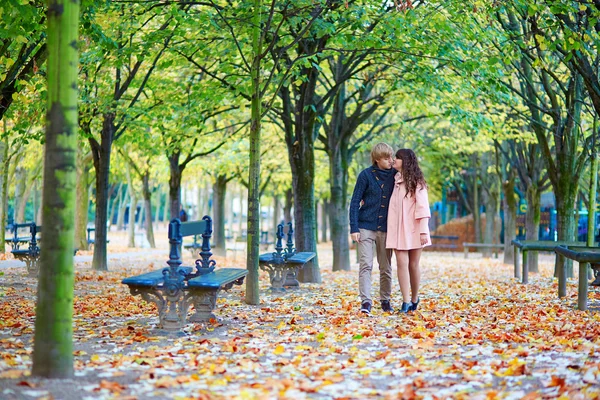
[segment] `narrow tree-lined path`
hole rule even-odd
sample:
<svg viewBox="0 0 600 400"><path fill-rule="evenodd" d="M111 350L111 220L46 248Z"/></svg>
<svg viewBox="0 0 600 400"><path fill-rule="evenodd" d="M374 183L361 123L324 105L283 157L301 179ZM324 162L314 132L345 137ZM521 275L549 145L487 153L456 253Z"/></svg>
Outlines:
<svg viewBox="0 0 600 400"><path fill-rule="evenodd" d="M527 287L512 280L512 266L484 258L464 260L461 255L424 253L422 308L410 316L383 315L376 306L371 318L358 314L356 264L351 271L331 272L332 256L330 248L322 248L323 284L305 284L282 295L268 294L266 275L261 277L261 306L245 305L243 288L235 287L219 301L217 312L219 320L207 325L188 325L185 334L171 335L154 328L157 320L153 306L131 297L120 281L123 277L162 265L161 258L152 255L112 259L109 272L93 272L89 261L76 266L74 313L75 381L66 382L30 378L34 310L35 280L24 276L24 268L5 268L0 280L0 397L7 399L38 398L71 399L96 398L216 398L355 398L531 398L597 398L600 394L600 290L592 289L590 296L591 313L575 311L576 283L570 280L567 299L557 300L556 282L551 278L553 262L550 257L540 257L540 272ZM217 257L219 266L233 266L234 262ZM397 306L399 295L396 289L393 299Z"/></svg>

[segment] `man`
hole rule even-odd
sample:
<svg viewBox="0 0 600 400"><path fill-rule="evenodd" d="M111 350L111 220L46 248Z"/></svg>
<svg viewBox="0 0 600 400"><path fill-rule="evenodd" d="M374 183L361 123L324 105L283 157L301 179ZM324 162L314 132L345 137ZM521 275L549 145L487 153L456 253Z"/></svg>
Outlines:
<svg viewBox="0 0 600 400"><path fill-rule="evenodd" d="M371 154L372 166L365 169L358 176L350 204L350 210L349 214L352 239L358 244L359 260L359 291L361 299L361 312L370 314L372 306L371 287L372 280L371 275L374 257L374 246L380 270L380 298L382 310L389 313L393 312L390 302L390 298L392 289L391 250L386 249L387 218L389 202L394 186L394 176L396 172L392 167L394 153L392 147L385 143L379 143L373 147Z"/></svg>

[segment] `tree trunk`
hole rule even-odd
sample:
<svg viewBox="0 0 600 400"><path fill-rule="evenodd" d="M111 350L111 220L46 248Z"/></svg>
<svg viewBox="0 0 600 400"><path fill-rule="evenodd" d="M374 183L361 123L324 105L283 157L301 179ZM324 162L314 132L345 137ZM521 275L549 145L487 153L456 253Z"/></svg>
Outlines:
<svg viewBox="0 0 600 400"><path fill-rule="evenodd" d="M165 196L166 196L162 215L163 221L166 227L168 225L170 221L169 215L170 205L170 199L169 190L166 190Z"/></svg>
<svg viewBox="0 0 600 400"><path fill-rule="evenodd" d="M590 174L589 197L587 233L586 244L591 247L594 246L596 226L596 202L598 183L598 153L593 142L593 150L591 156Z"/></svg>
<svg viewBox="0 0 600 400"><path fill-rule="evenodd" d="M26 182L27 171L22 167L18 166L15 172L15 192L14 201L13 218L16 223L25 223L24 216L24 203L26 203L26 199L24 198Z"/></svg>
<svg viewBox="0 0 600 400"><path fill-rule="evenodd" d="M273 226L272 230L274 241L276 238L275 239L275 234L277 231L277 225L281 223L280 218L280 208L281 208L279 196L275 194L273 196L273 209L274 207L273 216Z"/></svg>
<svg viewBox="0 0 600 400"><path fill-rule="evenodd" d="M514 248L511 244L511 241L515 238L516 226L517 200L516 202L514 188L515 190L515 175L511 168L508 179L503 182L504 199L503 203L504 211L504 264L512 264L514 261Z"/></svg>
<svg viewBox="0 0 600 400"><path fill-rule="evenodd" d="M526 190L527 210L525 218L526 240L539 240L539 227L541 215L541 193L536 183L530 184ZM528 252L528 268L529 272L539 272L538 261L538 252Z"/></svg>
<svg viewBox="0 0 600 400"><path fill-rule="evenodd" d="M181 183L183 170L179 164L179 160L180 154L176 152L168 156L170 167L169 192L170 210L170 215L169 220L175 218L179 218L179 214L181 207Z"/></svg>
<svg viewBox="0 0 600 400"><path fill-rule="evenodd" d="M158 226L160 215L160 211L162 203L162 194L163 196L162 184L157 192L157 199L155 207L154 224L153 229Z"/></svg>
<svg viewBox="0 0 600 400"><path fill-rule="evenodd" d="M478 181L479 179L478 172L475 172L473 179L473 216L474 224L475 242L478 243L482 242L481 225L480 203L479 200L479 186Z"/></svg>
<svg viewBox="0 0 600 400"><path fill-rule="evenodd" d="M123 186L122 193L119 198L118 212L117 217L117 224L116 228L118 232L124 229L124 218L128 202L128 187Z"/></svg>
<svg viewBox="0 0 600 400"><path fill-rule="evenodd" d="M135 228L137 205L138 200L136 194L132 191L129 196L130 200L130 204L128 218L127 234L128 242L128 247L135 248Z"/></svg>
<svg viewBox="0 0 600 400"><path fill-rule="evenodd" d="M244 191L243 186L240 185L239 196L239 207L240 209L239 222L238 237L243 237L243 224L244 204Z"/></svg>
<svg viewBox="0 0 600 400"><path fill-rule="evenodd" d="M233 193L235 192L232 190L230 190L231 195L229 197L227 204L227 215L228 227L227 231L228 235L226 235L226 239L227 241L227 236L231 237L233 235L235 223L234 218L234 203L235 199Z"/></svg>
<svg viewBox="0 0 600 400"><path fill-rule="evenodd" d="M50 378L73 378L73 359L72 326L74 283L73 257L77 140L77 86L78 56L76 43L78 38L79 1L52 0L48 11L47 33L48 59L47 65L48 89L47 125L45 139L43 217L44 239L41 243L40 266L37 295L32 375Z"/></svg>
<svg viewBox="0 0 600 400"><path fill-rule="evenodd" d="M320 210L321 224L320 228L321 238L321 242L328 242L328 230L329 220L328 222L329 217L328 208L330 208L330 204L327 200L323 199L320 203Z"/></svg>
<svg viewBox="0 0 600 400"><path fill-rule="evenodd" d="M110 162L112 143L115 131L115 112L108 112L103 115L103 124L101 134L101 142L99 143L91 138L89 139L93 154L94 166L96 173L96 205L95 228L95 241L92 265L94 270L103 271L108 271L107 258L107 214Z"/></svg>
<svg viewBox="0 0 600 400"><path fill-rule="evenodd" d="M33 187L37 176L26 176L29 175L37 175L37 172L32 171L30 174L25 173L25 185L21 200L19 203L19 208L15 214L19 216L18 220L23 221L27 221L26 214L26 207L32 192ZM33 217L30 221L34 221Z"/></svg>
<svg viewBox="0 0 600 400"><path fill-rule="evenodd" d="M87 235L88 213L89 206L88 189L89 176L90 168L89 161L91 161L91 153L88 157L79 157L78 163L77 174L76 199L75 226L75 247L81 250L88 250Z"/></svg>
<svg viewBox="0 0 600 400"><path fill-rule="evenodd" d="M214 247L216 250L216 254L224 256L225 254L225 201L227 189L227 178L223 175L218 175L213 186L213 229Z"/></svg>
<svg viewBox="0 0 600 400"><path fill-rule="evenodd" d="M250 72L252 84L251 109L251 120L249 140L250 141L249 156L248 197L247 233L247 266L248 274L246 282L246 293L245 300L247 304L258 305L260 301L259 284L259 269L260 221L260 152L261 130L261 105L262 99L260 83L261 53L260 27L261 23L261 0L254 0L252 40L252 63Z"/></svg>
<svg viewBox="0 0 600 400"><path fill-rule="evenodd" d="M121 182L116 189L116 194L113 199L111 199L110 205L109 209L110 209L108 217L108 229L107 227L108 232L110 232L114 219L114 217L116 210L119 206L121 195L122 182ZM113 197L112 195L111 198Z"/></svg>
<svg viewBox="0 0 600 400"><path fill-rule="evenodd" d="M0 177L0 254L5 253L5 228L7 223L5 202L7 190L8 170L8 166L9 162L8 157L8 136L4 140L0 138L0 164L1 168Z"/></svg>
<svg viewBox="0 0 600 400"><path fill-rule="evenodd" d="M289 222L293 222L292 216L293 196L293 192L291 188L287 190L286 189L285 196L284 215L284 219L286 223Z"/></svg>
<svg viewBox="0 0 600 400"><path fill-rule="evenodd" d="M130 202L129 203L128 224L127 231L128 243L128 247L135 247L135 228L137 205L137 194L134 189L133 184L133 180L131 176L129 164L126 164L126 174L128 186ZM141 211L140 214L141 217Z"/></svg>
<svg viewBox="0 0 600 400"><path fill-rule="evenodd" d="M333 271L350 270L349 228L348 217L348 169L349 165L348 154L348 146L346 141L335 143L330 139L329 164L330 186L331 199L329 205L331 236L333 251ZM337 129L342 129L341 125L334 128ZM335 137L331 132L329 137Z"/></svg>
<svg viewBox="0 0 600 400"><path fill-rule="evenodd" d="M140 231L142 230L144 226L145 216L145 207L141 206L140 205L140 210L138 214L137 221L137 230Z"/></svg>

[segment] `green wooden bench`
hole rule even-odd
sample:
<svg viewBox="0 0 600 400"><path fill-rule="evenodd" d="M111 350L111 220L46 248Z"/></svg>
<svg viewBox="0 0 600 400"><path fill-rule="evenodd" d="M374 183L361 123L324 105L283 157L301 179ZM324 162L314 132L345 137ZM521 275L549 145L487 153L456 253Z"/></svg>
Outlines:
<svg viewBox="0 0 600 400"><path fill-rule="evenodd" d="M557 255L561 255L567 258L579 262L578 287L578 310L587 310L588 288L588 265L597 272L600 271L600 247L577 246L571 245L558 245L554 250Z"/></svg>
<svg viewBox="0 0 600 400"><path fill-rule="evenodd" d="M548 252L553 253L556 246L564 245L581 246L585 246L584 242L552 241L524 240L515 240L510 241L514 248L514 276L518 279L522 279L522 283L527 284L528 282L528 274L529 270L528 263L528 252ZM520 253L522 253L522 273L521 275L520 258ZM559 287L562 282L559 276ZM555 261L555 266L557 265L557 261Z"/></svg>
<svg viewBox="0 0 600 400"><path fill-rule="evenodd" d="M186 324L189 305L193 304L196 312L189 318L189 322L204 322L216 317L213 312L216 306L218 294L221 290L228 290L235 284L241 285L247 273L246 269L229 268L215 269L216 264L215 260L211 260L210 238L212 233L212 219L206 215L203 220L181 223L179 219L174 219L170 222L169 231L170 254L167 262L168 267L124 279L122 283L128 285L132 295L140 295L145 301L156 303L159 314L159 327L169 330L179 330ZM183 237L201 234L203 238L200 255L201 259L196 260L195 267L181 266L180 246Z"/></svg>

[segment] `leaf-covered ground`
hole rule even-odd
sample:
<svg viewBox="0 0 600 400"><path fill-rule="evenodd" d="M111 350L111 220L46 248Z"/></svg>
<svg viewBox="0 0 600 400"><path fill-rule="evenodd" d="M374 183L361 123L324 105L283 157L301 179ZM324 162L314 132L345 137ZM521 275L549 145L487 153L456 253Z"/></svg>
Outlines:
<svg viewBox="0 0 600 400"><path fill-rule="evenodd" d="M331 250L324 246L320 250L323 284L303 284L301 288L281 294L268 293L266 275L261 277L262 291L260 307L243 304L243 287L238 286L219 298L216 322L186 326L186 332L176 335L156 329L157 316L154 307L130 295L121 278L163 266L165 262L144 258L110 261L110 273L93 273L88 262L77 264L74 337L75 380L42 380L30 377L36 281L25 276L25 268L0 268L0 347L0 399L52 398L57 399L143 399L147 398L208 399L234 398L238 399L305 398L328 399L417 399L455 398L496 399L600 398L600 292L592 288L589 301L595 312L576 311L576 281L569 281L568 297L559 301L549 255L542 259L540 272L527 287L512 280L513 267L494 260L479 258L463 259L461 254L424 254L422 299L419 311L410 315L384 315L376 303L372 317L358 313L357 265L349 272L331 273ZM238 254L237 261L217 258L219 266L244 266ZM395 279L394 305L399 306L400 298ZM378 291L378 273L374 274L376 300Z"/></svg>

